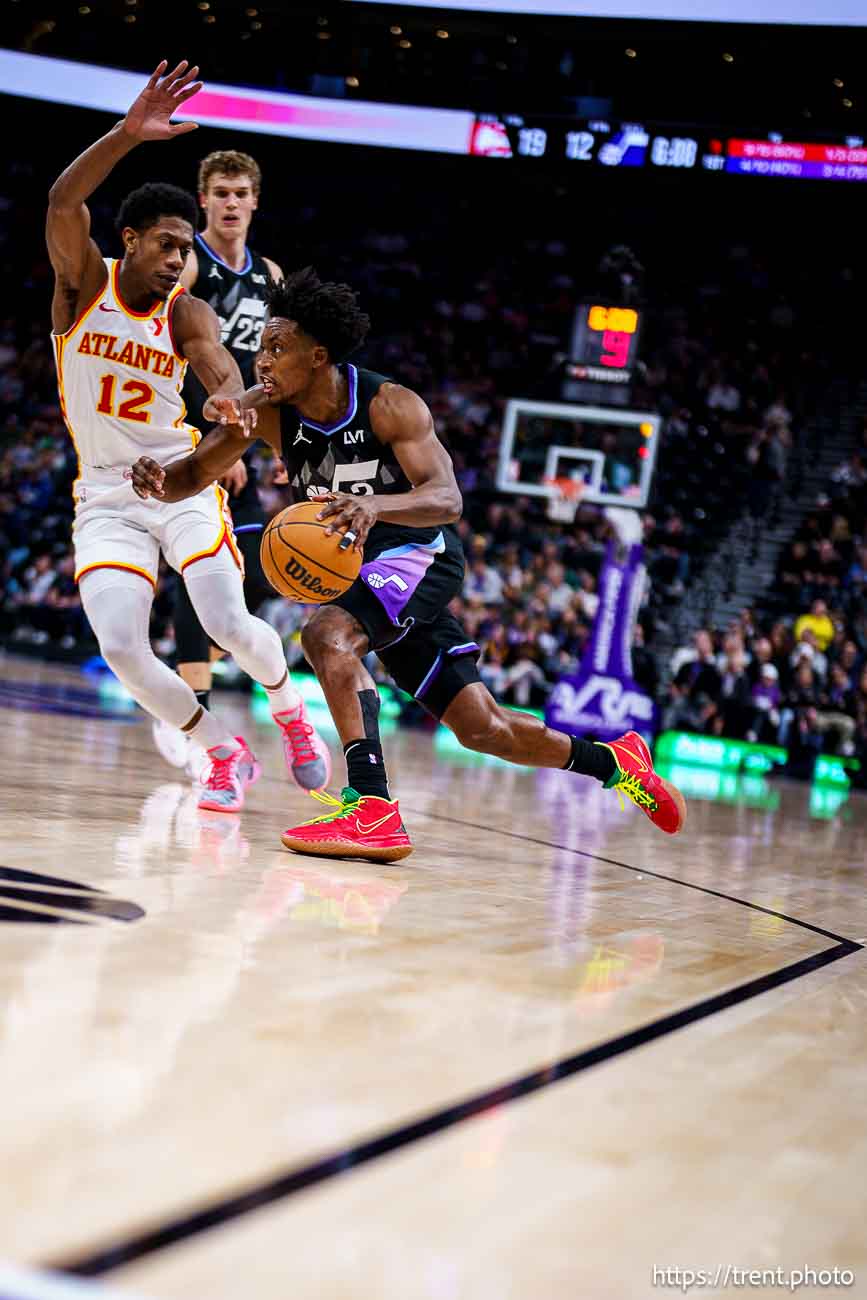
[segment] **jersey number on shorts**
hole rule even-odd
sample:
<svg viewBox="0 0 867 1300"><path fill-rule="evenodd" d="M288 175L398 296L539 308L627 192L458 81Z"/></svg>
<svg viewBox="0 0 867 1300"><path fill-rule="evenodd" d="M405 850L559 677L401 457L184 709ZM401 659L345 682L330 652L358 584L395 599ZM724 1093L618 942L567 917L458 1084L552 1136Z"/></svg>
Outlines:
<svg viewBox="0 0 867 1300"><path fill-rule="evenodd" d="M155 394L153 389L143 381L129 380L122 385L121 392L131 394L128 398L120 404L115 412L114 406L115 400L116 376L107 373L100 378L100 396L96 408L99 413L137 422L149 422L150 416L145 408L153 402Z"/></svg>

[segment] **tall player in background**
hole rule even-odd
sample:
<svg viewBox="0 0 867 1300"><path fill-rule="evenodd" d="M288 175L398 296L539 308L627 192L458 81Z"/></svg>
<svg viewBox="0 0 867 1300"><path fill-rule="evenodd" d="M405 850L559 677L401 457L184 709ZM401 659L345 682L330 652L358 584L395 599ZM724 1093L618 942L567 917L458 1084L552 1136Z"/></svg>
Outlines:
<svg viewBox="0 0 867 1300"><path fill-rule="evenodd" d="M295 500L321 500L320 518L364 555L360 575L347 591L317 609L305 626L302 646L322 686L344 748L348 780L340 799L318 795L332 806L329 813L286 831L282 838L287 848L307 854L393 861L413 851L396 802L391 800L378 723L379 695L363 660L372 649L398 685L453 731L464 747L528 766L559 768L594 777L632 800L660 830L675 834L684 825L685 805L681 791L654 772L650 753L641 737L631 731L609 744L598 744L549 728L535 716L500 706L480 679L476 663L479 649L447 607L463 586L464 556L454 524L463 506L451 459L437 438L430 410L416 393L346 360L365 339L370 324L349 286L322 282L310 267L268 288L269 314L256 367L261 383L239 404L232 399L214 399L225 423L187 458L164 468L143 457L133 467L133 485L141 498L178 503L227 470L247 448L245 433L234 424L249 404L260 409L255 433L270 442L286 466Z"/></svg>
<svg viewBox="0 0 867 1300"><path fill-rule="evenodd" d="M195 236L195 244L181 273L181 284L193 295L206 301L220 319L222 343L234 356L246 388L256 383L253 366L266 316L265 291L269 280L283 278L279 265L249 249L246 242L253 215L257 208L261 189L261 169L249 154L231 150L213 152L200 162L198 174L198 202L205 215L205 228ZM252 455L248 453L220 481L229 496L235 533L244 561L244 590L248 608L255 613L271 593L261 569L259 545L265 520L259 499ZM222 650L213 644L199 621L184 583L177 584L174 620L178 671L203 707L209 708L213 661L222 656ZM154 739L163 757L176 766L186 766L194 775L203 767L204 752L186 733L158 719L153 724ZM208 395L195 374L188 372L183 391L188 421L208 435L202 411Z"/></svg>
<svg viewBox="0 0 867 1300"><path fill-rule="evenodd" d="M190 686L153 656L148 625L161 550L186 583L194 606L209 635L264 687L283 737L287 766L303 789L319 789L328 781L328 755L305 720L301 697L289 678L280 638L270 626L250 615L244 602L240 563L223 492L212 479L181 508L139 501L129 480L129 461L147 450L171 461L186 456L199 435L186 421L180 390L189 363L210 395L239 398L244 386L234 357L221 345L219 319L206 303L187 294L178 281L193 244L196 210L191 196L173 186L148 183L128 196L116 220L125 251L122 260L104 258L91 236L87 200L123 157L144 140L166 140L195 128L194 123L172 124L171 115L202 87L184 61L167 76L162 61L123 119L68 166L50 190L46 240L56 279L51 311L62 410L79 457L73 537L81 601L106 661L143 709L186 732L208 752L211 765L200 806L233 812L243 806L244 790L260 773L248 747L198 703Z"/></svg>

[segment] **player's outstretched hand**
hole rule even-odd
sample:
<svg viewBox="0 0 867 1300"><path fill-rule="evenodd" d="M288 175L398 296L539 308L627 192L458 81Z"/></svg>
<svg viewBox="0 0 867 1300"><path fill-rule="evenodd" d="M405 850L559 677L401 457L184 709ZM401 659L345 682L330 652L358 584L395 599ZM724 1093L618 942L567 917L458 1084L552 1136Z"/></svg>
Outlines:
<svg viewBox="0 0 867 1300"><path fill-rule="evenodd" d="M376 497L369 494L344 494L324 493L312 499L317 502L322 501L322 508L317 515L318 520L327 520L326 536L338 530L345 534L340 544L341 551L351 547L361 552L371 527L377 520L379 509Z"/></svg>
<svg viewBox="0 0 867 1300"><path fill-rule="evenodd" d="M168 63L163 59L155 70L144 89L128 110L123 122L123 129L138 141L163 140L198 129L194 122L172 123L172 114L202 89L203 83L196 80L199 71L198 66L190 67L185 59L171 73L164 75Z"/></svg>
<svg viewBox="0 0 867 1300"><path fill-rule="evenodd" d="M127 472L131 478L134 490L140 498L145 499L149 497L162 498L164 494L163 486L165 478L165 470L153 460L147 457L141 457L133 465L131 471Z"/></svg>
<svg viewBox="0 0 867 1300"><path fill-rule="evenodd" d="M253 438L259 415L254 407L244 408L239 399L223 395L211 395L205 402L202 413L204 421L224 425L238 425L246 438Z"/></svg>

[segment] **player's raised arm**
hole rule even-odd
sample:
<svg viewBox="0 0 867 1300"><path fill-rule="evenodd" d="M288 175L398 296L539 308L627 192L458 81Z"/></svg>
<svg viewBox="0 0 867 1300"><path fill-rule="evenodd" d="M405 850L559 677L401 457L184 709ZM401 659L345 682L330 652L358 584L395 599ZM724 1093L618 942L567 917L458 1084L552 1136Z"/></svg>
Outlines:
<svg viewBox="0 0 867 1300"><path fill-rule="evenodd" d="M432 415L423 400L410 390L395 384L385 384L370 405L372 425L378 440L391 446L400 465L412 486L412 491L385 495L340 495L323 507L318 518L327 519L331 528L354 533L354 548L361 550L371 527L378 521L418 528L454 523L462 514L462 500L450 457L436 436Z"/></svg>
<svg viewBox="0 0 867 1300"><path fill-rule="evenodd" d="M185 60L165 76L166 62L162 61L123 119L70 164L50 189L46 228L46 241L56 280L52 314L53 329L62 331L70 326L85 295L93 296L105 280L106 274L100 251L90 236L90 216L85 202L124 156L142 141L168 139L195 129L195 123L172 124L171 115L201 89L202 83L195 80L199 68L189 69Z"/></svg>

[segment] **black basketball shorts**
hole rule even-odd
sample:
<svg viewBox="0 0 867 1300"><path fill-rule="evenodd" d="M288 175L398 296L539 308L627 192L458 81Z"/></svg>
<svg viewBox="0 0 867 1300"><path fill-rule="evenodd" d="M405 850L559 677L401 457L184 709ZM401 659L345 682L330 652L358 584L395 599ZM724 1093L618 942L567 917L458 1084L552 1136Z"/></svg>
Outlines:
<svg viewBox="0 0 867 1300"><path fill-rule="evenodd" d="M429 543L410 543L382 551L363 563L358 579L343 595L330 602L351 614L367 633L369 644L398 686L412 696L432 715L439 719L464 686L480 681L476 662L480 650L446 606L463 589L464 557L459 538L450 528Z"/></svg>

